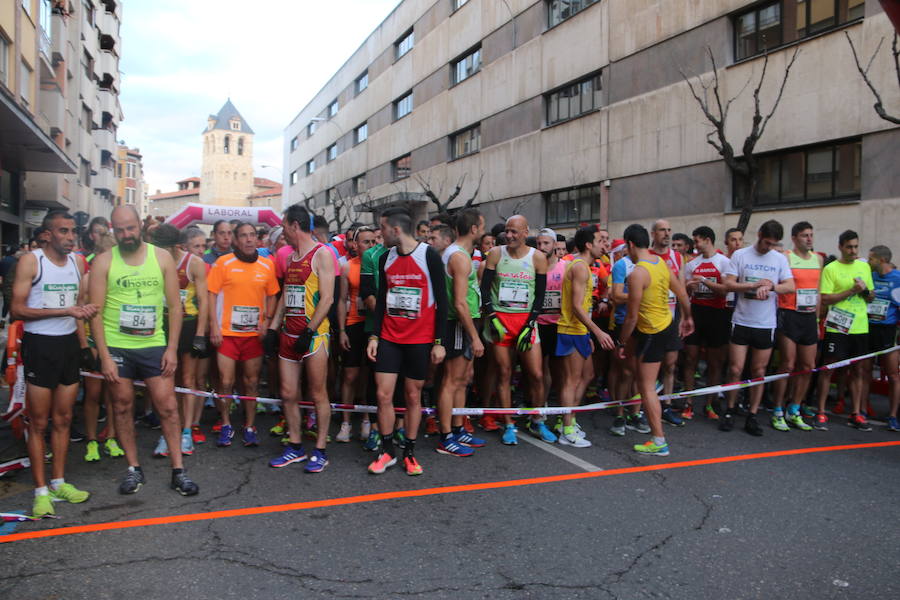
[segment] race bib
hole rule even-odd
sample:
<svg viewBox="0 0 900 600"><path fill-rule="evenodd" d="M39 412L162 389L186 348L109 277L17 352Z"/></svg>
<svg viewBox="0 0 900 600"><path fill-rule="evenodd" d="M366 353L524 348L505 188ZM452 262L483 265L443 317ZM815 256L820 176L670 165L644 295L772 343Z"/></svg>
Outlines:
<svg viewBox="0 0 900 600"><path fill-rule="evenodd" d="M157 314L156 307L144 305L126 305L121 305L119 323L120 321L119 329L120 333L127 335L143 337L149 337L154 335L156 327L156 320Z"/></svg>
<svg viewBox="0 0 900 600"><path fill-rule="evenodd" d="M877 298L872 302L867 304L867 313L871 321L879 321L884 320L887 316L888 310L890 305L890 301L885 299Z"/></svg>
<svg viewBox="0 0 900 600"><path fill-rule="evenodd" d="M815 289L796 289L796 307L797 312L802 312L806 313L815 311L818 299L818 291Z"/></svg>
<svg viewBox="0 0 900 600"><path fill-rule="evenodd" d="M677 301L677 297L673 291L669 289L668 294L668 303L669 309L673 317L674 317L676 313Z"/></svg>
<svg viewBox="0 0 900 600"><path fill-rule="evenodd" d="M293 285L289 284L285 286L285 307L287 316L305 316L305 285Z"/></svg>
<svg viewBox="0 0 900 600"><path fill-rule="evenodd" d="M701 281L698 284L694 297L698 299L710 299L714 297L714 293L705 283Z"/></svg>
<svg viewBox="0 0 900 600"><path fill-rule="evenodd" d="M188 294L188 290L186 289L180 289L179 292L182 305L183 305L187 302Z"/></svg>
<svg viewBox="0 0 900 600"><path fill-rule="evenodd" d="M561 310L561 290L546 290L543 302L542 312L545 314L552 314L550 315L560 314Z"/></svg>
<svg viewBox="0 0 900 600"><path fill-rule="evenodd" d="M356 307L358 315L363 316L366 312L366 308L365 303L362 297L358 296L356 298Z"/></svg>
<svg viewBox="0 0 900 600"><path fill-rule="evenodd" d="M854 313L833 306L829 308L826 318L826 327L837 331L844 334L848 333L852 326L855 317Z"/></svg>
<svg viewBox="0 0 900 600"><path fill-rule="evenodd" d="M515 281L503 280L500 282L499 295L499 300L500 306L504 308L523 309L529 308L530 304L529 284L521 281Z"/></svg>
<svg viewBox="0 0 900 600"><path fill-rule="evenodd" d="M62 283L58 284L50 283L45 283L42 287L42 292L43 308L48 309L57 309L75 306L78 292L78 285L75 283Z"/></svg>
<svg viewBox="0 0 900 600"><path fill-rule="evenodd" d="M743 297L748 300L759 300L756 294L756 290L751 290L753 291L748 291L744 292ZM745 279L745 283L754 283L760 281L760 277L746 276Z"/></svg>
<svg viewBox="0 0 900 600"><path fill-rule="evenodd" d="M252 332L256 331L259 325L260 313L260 308L256 306L233 306L231 312L231 330L237 333Z"/></svg>
<svg viewBox="0 0 900 600"><path fill-rule="evenodd" d="M394 287L387 290L387 314L390 316L411 319L417 319L421 311L421 302L422 290L419 288L405 287Z"/></svg>
<svg viewBox="0 0 900 600"><path fill-rule="evenodd" d="M736 304L736 296L735 292L728 292L726 295L726 308L734 308Z"/></svg>

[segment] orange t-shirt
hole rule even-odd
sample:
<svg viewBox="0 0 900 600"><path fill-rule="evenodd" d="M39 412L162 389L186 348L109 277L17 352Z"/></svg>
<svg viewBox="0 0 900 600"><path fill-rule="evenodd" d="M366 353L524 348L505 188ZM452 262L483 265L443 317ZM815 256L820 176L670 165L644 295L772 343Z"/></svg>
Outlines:
<svg viewBox="0 0 900 600"><path fill-rule="evenodd" d="M260 257L253 263L247 263L240 260L232 253L218 258L208 275L208 291L216 295L215 309L223 335L239 337L251 337L257 335L257 330L265 315L267 297L276 295L280 290L275 274L275 268L270 258Z"/></svg>

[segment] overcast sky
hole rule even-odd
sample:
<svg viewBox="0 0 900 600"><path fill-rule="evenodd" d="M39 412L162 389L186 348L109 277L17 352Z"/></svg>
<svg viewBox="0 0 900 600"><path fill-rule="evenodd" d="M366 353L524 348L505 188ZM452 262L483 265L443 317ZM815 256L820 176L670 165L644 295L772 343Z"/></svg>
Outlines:
<svg viewBox="0 0 900 600"><path fill-rule="evenodd" d="M130 0L123 3L120 99L125 118L119 129L119 139L141 150L149 193L174 190L176 180L201 174L201 136L208 114L217 112L229 96L255 133L254 175L282 181L282 134L285 127L400 1L397 0L146 0ZM261 167L274 164L278 169Z"/></svg>

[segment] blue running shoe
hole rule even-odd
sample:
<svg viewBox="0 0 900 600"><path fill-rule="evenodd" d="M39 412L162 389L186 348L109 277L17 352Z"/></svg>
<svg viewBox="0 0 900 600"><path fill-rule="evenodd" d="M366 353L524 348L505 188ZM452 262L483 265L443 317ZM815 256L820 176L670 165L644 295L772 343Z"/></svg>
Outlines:
<svg viewBox="0 0 900 600"><path fill-rule="evenodd" d="M407 438L405 434L405 429L401 427L396 430L394 434L394 444L397 448L402 449L406 449L406 444Z"/></svg>
<svg viewBox="0 0 900 600"><path fill-rule="evenodd" d="M436 448L436 452L443 454L459 457L467 457L471 456L475 453L471 448L461 444L459 441L459 436L453 435L452 434L445 439L442 439L438 444Z"/></svg>
<svg viewBox="0 0 900 600"><path fill-rule="evenodd" d="M534 436L547 443L555 443L557 440L557 436L553 433L550 430L543 421L539 421L529 420L528 427L528 431Z"/></svg>
<svg viewBox="0 0 900 600"><path fill-rule="evenodd" d="M364 449L368 451L374 451L378 449L380 445L381 437L378 431L373 428L371 428L368 437L363 445Z"/></svg>
<svg viewBox="0 0 900 600"><path fill-rule="evenodd" d="M662 420L676 427L680 427L685 425L684 421L678 416L674 413L672 407L666 407L662 412Z"/></svg>
<svg viewBox="0 0 900 600"><path fill-rule="evenodd" d="M271 460L269 464L271 468L282 468L294 463L305 461L307 458L305 451L301 448L297 450L288 445L280 456Z"/></svg>
<svg viewBox="0 0 900 600"><path fill-rule="evenodd" d="M887 420L887 426L888 430L896 432L900 432L900 424L897 417L889 417Z"/></svg>
<svg viewBox="0 0 900 600"><path fill-rule="evenodd" d="M232 426L223 424L218 437L217 442L217 446L222 447L227 447L231 445L234 437L234 430Z"/></svg>
<svg viewBox="0 0 900 600"><path fill-rule="evenodd" d="M255 447L259 444L258 440L257 431L255 427L245 427L242 434L243 440L243 445L246 447Z"/></svg>
<svg viewBox="0 0 900 600"><path fill-rule="evenodd" d="M517 430L514 424L509 424L504 427L504 430L502 436L502 443L506 445L517 445Z"/></svg>
<svg viewBox="0 0 900 600"><path fill-rule="evenodd" d="M324 451L323 451L315 447L304 469L305 473L319 473L323 471L328 464L328 461Z"/></svg>
<svg viewBox="0 0 900 600"><path fill-rule="evenodd" d="M462 445L471 448L480 448L486 446L486 441L480 438L474 436L463 429L460 433L454 435L455 440Z"/></svg>

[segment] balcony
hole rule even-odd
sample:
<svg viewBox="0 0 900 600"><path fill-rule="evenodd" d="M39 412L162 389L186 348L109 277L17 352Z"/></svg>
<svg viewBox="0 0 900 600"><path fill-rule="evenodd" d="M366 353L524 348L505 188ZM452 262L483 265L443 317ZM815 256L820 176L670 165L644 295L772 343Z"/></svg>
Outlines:
<svg viewBox="0 0 900 600"><path fill-rule="evenodd" d="M61 91L55 84L45 87L42 83L42 88L39 92L38 103L39 112L47 121L50 131L50 135L54 136L65 129L66 107L65 100Z"/></svg>
<svg viewBox="0 0 900 600"><path fill-rule="evenodd" d="M104 150L114 154L116 153L116 144L115 133L109 129L102 128L98 129L94 129L92 133L93 140L97 147L102 151Z"/></svg>
<svg viewBox="0 0 900 600"><path fill-rule="evenodd" d="M106 191L110 193L115 193L118 185L118 181L115 175L113 168L109 167L101 167L97 170L97 174L92 179L92 188L96 190Z"/></svg>
<svg viewBox="0 0 900 600"><path fill-rule="evenodd" d="M119 20L114 14L98 8L96 12L96 25L101 35L110 35L118 45L119 40Z"/></svg>
<svg viewBox="0 0 900 600"><path fill-rule="evenodd" d="M118 80L118 59L117 55L110 51L101 51L99 54L99 59L97 62L97 70L101 80L105 74L111 75L114 79Z"/></svg>
<svg viewBox="0 0 900 600"><path fill-rule="evenodd" d="M121 111L119 105L118 98L116 94L110 90L99 87L98 91L100 111L110 114L115 122L118 123L121 119Z"/></svg>
<svg viewBox="0 0 900 600"><path fill-rule="evenodd" d="M67 55L68 33L66 18L54 12L51 16L51 45L52 61L54 65L61 61L65 61Z"/></svg>

